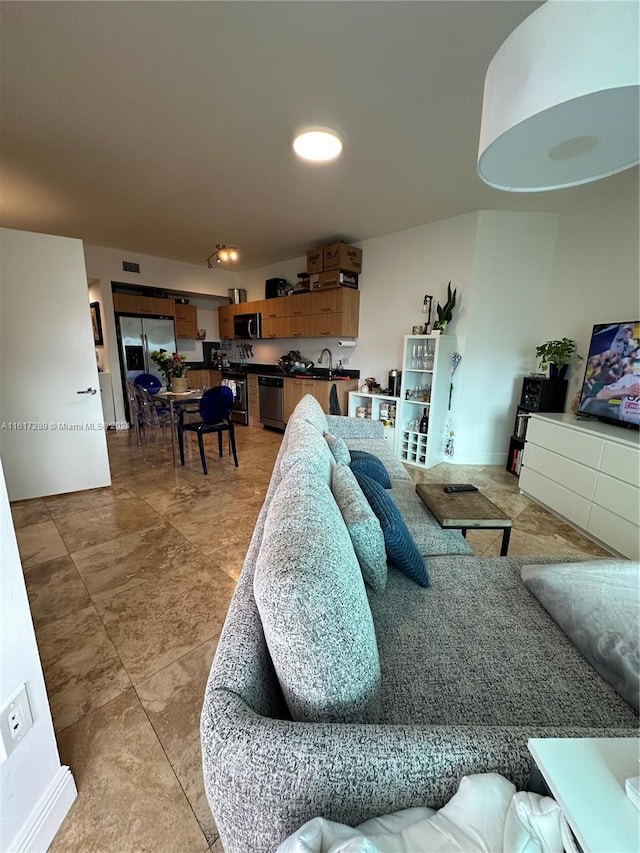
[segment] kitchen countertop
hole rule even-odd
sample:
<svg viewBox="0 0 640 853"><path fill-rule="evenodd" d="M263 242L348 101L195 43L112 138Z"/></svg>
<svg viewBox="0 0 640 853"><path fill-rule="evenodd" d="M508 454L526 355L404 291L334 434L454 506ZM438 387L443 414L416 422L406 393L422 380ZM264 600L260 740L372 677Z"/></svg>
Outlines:
<svg viewBox="0 0 640 853"><path fill-rule="evenodd" d="M281 369L275 364L264 364L248 363L244 365L237 363L231 362L230 367L221 371L222 374L231 373L239 373L265 375L274 375L292 379L295 378L310 378L322 381L330 381L328 368L315 367L310 373L305 376L299 374L291 376L283 373ZM203 362L188 362L187 365L190 369L208 370L213 370L217 369ZM360 379L360 370L351 370L343 369L343 379ZM335 376L335 370L333 375L331 381L337 380L340 381L339 377Z"/></svg>

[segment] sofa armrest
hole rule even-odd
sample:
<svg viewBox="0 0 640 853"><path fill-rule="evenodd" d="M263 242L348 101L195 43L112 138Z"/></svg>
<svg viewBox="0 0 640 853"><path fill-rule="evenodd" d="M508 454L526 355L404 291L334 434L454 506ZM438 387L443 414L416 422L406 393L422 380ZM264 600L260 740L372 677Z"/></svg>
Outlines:
<svg viewBox="0 0 640 853"><path fill-rule="evenodd" d="M327 415L328 431L334 435L344 439L353 438L359 438L384 439L384 427L380 421L366 419L332 415Z"/></svg>
<svg viewBox="0 0 640 853"><path fill-rule="evenodd" d="M463 775L493 771L508 777L520 790L527 785L531 762L526 743L531 736L554 737L602 737L602 729L519 727L510 728L344 724L308 724L262 717L254 713L236 693L208 688L205 700L201 727L205 789L226 853L273 853L284 839L313 817L320 816L353 826L373 817L414 806L441 807L453 796ZM626 730L607 731L607 736L631 737L636 735Z"/></svg>

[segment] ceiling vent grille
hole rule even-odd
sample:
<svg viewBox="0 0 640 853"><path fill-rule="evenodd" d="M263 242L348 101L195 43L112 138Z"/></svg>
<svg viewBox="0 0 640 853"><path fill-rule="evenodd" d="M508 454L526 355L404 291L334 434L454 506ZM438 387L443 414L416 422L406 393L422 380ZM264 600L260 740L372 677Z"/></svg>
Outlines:
<svg viewBox="0 0 640 853"><path fill-rule="evenodd" d="M140 264L132 262L124 261L123 260L122 265L124 271L134 273L140 273Z"/></svg>

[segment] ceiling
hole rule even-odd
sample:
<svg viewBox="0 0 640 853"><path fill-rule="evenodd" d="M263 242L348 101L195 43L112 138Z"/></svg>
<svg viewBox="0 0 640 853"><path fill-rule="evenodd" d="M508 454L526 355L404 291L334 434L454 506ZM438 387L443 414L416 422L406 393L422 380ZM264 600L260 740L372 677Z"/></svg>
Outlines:
<svg viewBox="0 0 640 853"><path fill-rule="evenodd" d="M457 0L417 2L48 2L4 2L0 3L0 224L6 227L78 237L88 243L205 265L217 242L240 247L242 271L300 256L307 248L338 238L359 241L479 209L558 211L588 195L588 186L553 193L507 194L485 186L475 174L484 76L487 65L501 42L540 2ZM292 154L289 141L296 128L320 124L337 128L345 138L344 155L334 164L305 164Z"/></svg>

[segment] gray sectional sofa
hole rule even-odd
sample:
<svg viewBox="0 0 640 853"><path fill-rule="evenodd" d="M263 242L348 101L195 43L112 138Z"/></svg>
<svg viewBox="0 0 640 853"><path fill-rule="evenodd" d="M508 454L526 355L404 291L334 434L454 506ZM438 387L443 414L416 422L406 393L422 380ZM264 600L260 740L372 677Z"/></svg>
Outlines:
<svg viewBox="0 0 640 853"><path fill-rule="evenodd" d="M569 736L636 736L637 713L596 673L520 580L521 565L550 562L548 558L475 558L459 532L442 531L424 508L402 464L390 454L378 423L324 415L313 398L305 397L291 418L219 642L208 683L201 719L203 770L207 795L226 853L270 853L301 824L318 815L353 826L374 816L414 806L440 807L454 794L463 775L494 770L525 788L530 768L527 738ZM334 461L323 434L341 436L350 448L369 450L383 460L392 480L391 492L429 565L430 588L422 588L389 565L385 591L375 593L364 586L345 526L330 489Z"/></svg>

